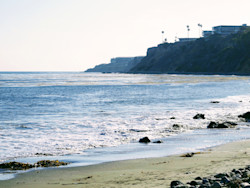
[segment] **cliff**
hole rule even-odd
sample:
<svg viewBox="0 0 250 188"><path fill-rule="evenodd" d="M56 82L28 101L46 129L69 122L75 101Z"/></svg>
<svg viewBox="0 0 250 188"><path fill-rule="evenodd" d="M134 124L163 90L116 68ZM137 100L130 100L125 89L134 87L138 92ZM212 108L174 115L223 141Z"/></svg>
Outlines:
<svg viewBox="0 0 250 188"><path fill-rule="evenodd" d="M103 72L108 73L112 72L119 73L123 73L128 72L131 68L135 66L141 61L143 57L141 56L137 56L139 57L122 57L112 58L110 63L108 64L102 64L98 65L93 68L87 70L84 72Z"/></svg>
<svg viewBox="0 0 250 188"><path fill-rule="evenodd" d="M193 74L227 74L250 75L250 30L248 29L235 34L224 37L220 35L212 35L206 38L201 38L194 41L170 43L161 44L156 47L150 48L148 49L146 57L143 58L140 63L131 68L129 72L132 73L177 73L184 74L188 73Z"/></svg>

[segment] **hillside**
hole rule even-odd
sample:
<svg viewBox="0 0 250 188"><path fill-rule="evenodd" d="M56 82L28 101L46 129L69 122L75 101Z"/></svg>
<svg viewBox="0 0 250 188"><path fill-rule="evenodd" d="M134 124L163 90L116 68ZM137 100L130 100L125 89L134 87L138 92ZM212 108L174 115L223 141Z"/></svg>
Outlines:
<svg viewBox="0 0 250 188"><path fill-rule="evenodd" d="M169 43L160 44L159 46L148 49L147 56L142 59L140 63L131 68L129 72L132 73L180 73L203 74L229 74L250 75L250 28L237 34L230 35L226 37L219 35L211 35L210 37L197 39L196 41L185 42Z"/></svg>

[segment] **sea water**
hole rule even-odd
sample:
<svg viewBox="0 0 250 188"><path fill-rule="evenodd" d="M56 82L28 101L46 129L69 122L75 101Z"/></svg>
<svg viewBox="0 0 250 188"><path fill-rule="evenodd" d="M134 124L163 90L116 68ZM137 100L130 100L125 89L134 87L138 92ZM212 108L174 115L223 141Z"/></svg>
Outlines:
<svg viewBox="0 0 250 188"><path fill-rule="evenodd" d="M120 159L120 160L133 158L162 156L211 147L232 141L250 138L249 123L241 122L236 129L226 130L207 130L206 128L210 121L225 121L240 122L238 115L250 111L250 77L245 76L193 75L182 75L164 74L158 75L136 74L113 74L70 72L0 72L0 162L12 160L30 162L34 162L40 159L49 158L58 158L84 165L92 164ZM154 144L144 145L138 144L138 140L146 135L152 140L162 139L164 143L158 145ZM205 119L197 120L192 118L198 113L205 114ZM180 128L174 128L173 124L178 124ZM219 103L211 103L215 100Z"/></svg>

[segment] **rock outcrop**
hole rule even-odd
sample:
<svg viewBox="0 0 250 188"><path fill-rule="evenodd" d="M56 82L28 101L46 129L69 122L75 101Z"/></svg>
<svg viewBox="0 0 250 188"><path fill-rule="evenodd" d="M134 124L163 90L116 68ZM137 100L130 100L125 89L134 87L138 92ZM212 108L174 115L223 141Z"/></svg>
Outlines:
<svg viewBox="0 0 250 188"><path fill-rule="evenodd" d="M238 116L239 118L243 118L245 121L250 122L250 112L247 112L243 114Z"/></svg>
<svg viewBox="0 0 250 188"><path fill-rule="evenodd" d="M4 169L15 170L26 170L31 168L40 167L52 167L68 165L69 163L56 160L44 160L40 161L36 162L38 163L33 164L27 163L23 163L14 161L12 162L2 163L0 164L0 168Z"/></svg>
<svg viewBox="0 0 250 188"><path fill-rule="evenodd" d="M203 114L197 114L192 118L195 119L205 119L205 115Z"/></svg>
<svg viewBox="0 0 250 188"><path fill-rule="evenodd" d="M150 143L151 141L148 137L144 137L140 139L139 142L140 143Z"/></svg>
<svg viewBox="0 0 250 188"><path fill-rule="evenodd" d="M233 128L237 126L237 124L233 122L225 122L221 123L215 122L211 121L213 122L210 122L208 126L206 127L210 129L213 128Z"/></svg>

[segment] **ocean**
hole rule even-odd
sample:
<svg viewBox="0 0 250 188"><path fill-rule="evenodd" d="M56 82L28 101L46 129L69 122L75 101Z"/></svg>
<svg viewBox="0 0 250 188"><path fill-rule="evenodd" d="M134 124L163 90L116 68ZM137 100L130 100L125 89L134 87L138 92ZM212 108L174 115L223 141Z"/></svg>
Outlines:
<svg viewBox="0 0 250 188"><path fill-rule="evenodd" d="M240 121L238 116L250 110L250 77L244 76L196 75L152 74L113 74L70 72L0 72L0 163L8 161L34 162L43 159L60 159L72 162L71 166L95 164L102 162L139 158L164 156L191 151L195 151L238 140L249 139L250 135L249 123ZM210 121L222 122L226 121L239 122L237 128L225 130L210 130L206 128ZM163 140L163 144L139 144L137 140L146 136L153 140ZM205 114L205 119L192 119L198 113ZM6 174L0 173L0 179L6 179ZM178 128L172 125L179 124Z"/></svg>

